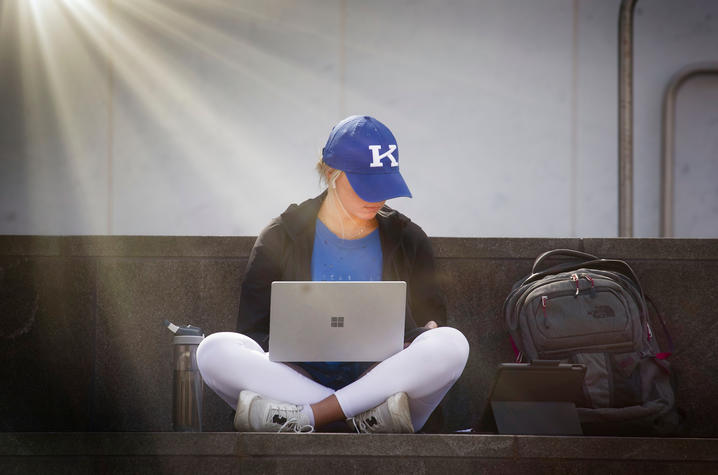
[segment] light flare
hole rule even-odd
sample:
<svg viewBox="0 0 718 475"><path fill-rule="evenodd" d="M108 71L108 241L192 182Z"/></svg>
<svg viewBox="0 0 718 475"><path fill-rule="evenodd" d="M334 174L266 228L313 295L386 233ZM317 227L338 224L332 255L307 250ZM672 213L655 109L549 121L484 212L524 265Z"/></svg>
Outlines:
<svg viewBox="0 0 718 475"><path fill-rule="evenodd" d="M118 151L127 154L126 143L117 141L132 137L162 158L148 152L144 160L179 160L191 179L230 203L237 196L237 181L259 183L271 177L272 187L283 188L296 180L278 160L267 159L268 140L277 140L266 127L252 120L252 115L235 111L248 98L245 89L269 99L267 107L276 101L297 111L299 117L323 113L318 98L300 96L293 91L294 81L327 82L326 76L290 56L278 54L245 36L242 30L253 21L288 29L292 26L279 22L277 15L265 15L233 4L211 0L204 2L162 2L154 0L6 0L2 3L4 24L12 9L19 24L19 56L30 146L36 156L47 157L52 151L48 131L56 130L61 148L56 150L57 159L68 160L63 171L72 177L75 204L98 199L103 172L107 177L107 233L112 233L113 196L125 196L121 190L114 192L112 178ZM159 198L183 193L171 175L154 174L152 179ZM212 89L202 71L186 59L195 55L224 80L220 87L229 86L230 90ZM93 229L104 229L95 209L76 210ZM239 220L255 213L254 207L240 205L226 211ZM328 43L333 40L320 32L301 29L301 33ZM39 186L48 181L47 171L39 170L32 180ZM232 76L246 88L232 88ZM146 129L153 130L159 136L156 144ZM139 157L133 157L134 167L143 166ZM236 35L231 29L232 20L238 24ZM107 143L105 153L98 142ZM262 168L252 165L262 159ZM107 117L98 121L104 109ZM228 18L229 24L216 19Z"/></svg>

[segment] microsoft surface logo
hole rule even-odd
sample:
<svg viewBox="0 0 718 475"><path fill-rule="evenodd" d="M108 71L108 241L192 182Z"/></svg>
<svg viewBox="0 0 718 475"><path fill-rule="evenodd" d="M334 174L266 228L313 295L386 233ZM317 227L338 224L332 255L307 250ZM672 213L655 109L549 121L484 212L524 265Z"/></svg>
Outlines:
<svg viewBox="0 0 718 475"><path fill-rule="evenodd" d="M331 317L331 324L330 322L331 327L344 327L344 317Z"/></svg>

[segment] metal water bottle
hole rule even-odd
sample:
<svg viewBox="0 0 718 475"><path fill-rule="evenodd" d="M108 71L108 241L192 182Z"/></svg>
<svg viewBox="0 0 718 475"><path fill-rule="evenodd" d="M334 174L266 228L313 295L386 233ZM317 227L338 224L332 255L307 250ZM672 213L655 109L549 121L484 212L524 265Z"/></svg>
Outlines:
<svg viewBox="0 0 718 475"><path fill-rule="evenodd" d="M175 431L192 432L202 432L202 416L203 382L197 365L196 352L199 345L205 337L199 327L188 325L180 327L164 319L165 326L176 335L173 337L174 355L173 402L173 425Z"/></svg>

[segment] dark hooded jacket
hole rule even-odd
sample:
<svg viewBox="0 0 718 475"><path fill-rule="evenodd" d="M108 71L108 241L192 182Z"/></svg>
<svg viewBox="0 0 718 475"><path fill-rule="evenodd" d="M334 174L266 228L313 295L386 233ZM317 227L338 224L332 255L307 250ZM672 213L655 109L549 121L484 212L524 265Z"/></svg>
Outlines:
<svg viewBox="0 0 718 475"><path fill-rule="evenodd" d="M284 213L272 221L259 235L250 254L244 279L242 283L237 331L249 336L259 343L264 350L268 351L270 295L272 281L311 281L311 261L314 243L315 225L320 206L326 196L326 192L315 198L307 200L299 205L291 204ZM422 229L405 216L385 206L385 210L392 211L388 216L377 215L383 258L382 280L403 281L407 282L407 294L405 328L405 341L410 341L423 331L422 325L432 319L442 326L446 320L446 309L443 295L436 281L434 259L430 241Z"/></svg>

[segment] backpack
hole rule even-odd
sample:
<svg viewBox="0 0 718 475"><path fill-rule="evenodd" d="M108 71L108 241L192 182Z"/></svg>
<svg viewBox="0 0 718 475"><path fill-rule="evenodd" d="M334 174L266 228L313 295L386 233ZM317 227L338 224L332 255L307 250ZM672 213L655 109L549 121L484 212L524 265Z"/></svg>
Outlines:
<svg viewBox="0 0 718 475"><path fill-rule="evenodd" d="M503 312L518 362L526 360L560 360L564 362L585 364L587 370L583 386L584 400L577 408L584 435L676 435L681 419L675 405L674 387L667 352L661 352L652 330L645 298L637 277L628 264L620 260L602 259L587 253L566 249L558 249L543 253L535 260L530 275L517 282L504 303ZM562 263L542 271L537 270L548 257L571 257L573 261ZM657 313L668 342L673 346L664 323Z"/></svg>

